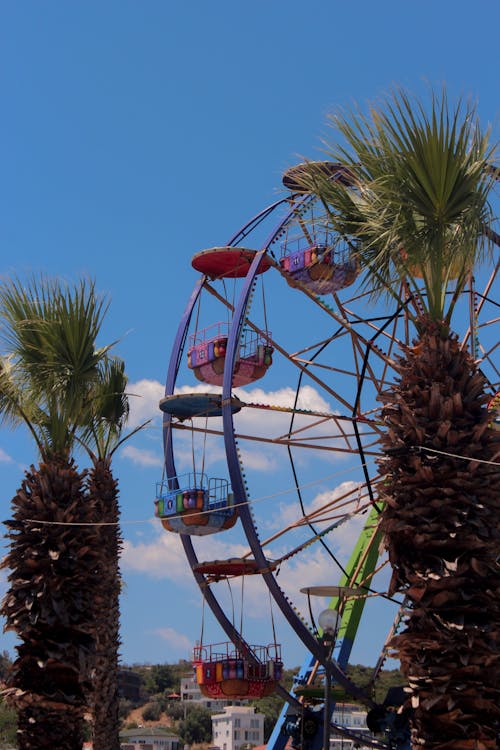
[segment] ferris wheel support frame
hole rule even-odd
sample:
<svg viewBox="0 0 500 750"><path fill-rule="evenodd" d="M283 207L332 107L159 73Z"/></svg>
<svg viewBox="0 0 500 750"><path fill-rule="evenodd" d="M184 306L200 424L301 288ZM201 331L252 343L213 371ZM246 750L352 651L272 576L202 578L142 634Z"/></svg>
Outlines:
<svg viewBox="0 0 500 750"><path fill-rule="evenodd" d="M378 548L381 536L375 527L378 516L378 512L372 507L353 551L339 582L340 587L354 587L359 586L368 589L379 557ZM360 596L346 601L344 605L337 644L339 648L337 662L342 669L346 668L350 657L365 604L367 598ZM291 709L295 707L285 703L267 744L267 750L283 750L288 737L282 730ZM295 680L295 685L303 685L307 683L317 664L315 658L308 655L305 660L300 671ZM322 739L320 731L311 741L310 750L320 750ZM329 607L335 609L339 602L338 597L333 597L329 603ZM331 713L335 709L335 701L331 701Z"/></svg>

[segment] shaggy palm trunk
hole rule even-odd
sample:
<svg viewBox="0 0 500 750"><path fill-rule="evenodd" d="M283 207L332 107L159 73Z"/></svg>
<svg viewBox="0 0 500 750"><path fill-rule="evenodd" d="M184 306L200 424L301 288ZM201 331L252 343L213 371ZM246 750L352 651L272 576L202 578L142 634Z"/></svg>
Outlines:
<svg viewBox="0 0 500 750"><path fill-rule="evenodd" d="M85 694L94 646L91 586L100 552L94 527L86 525L91 519L92 510L83 493L82 479L73 462L59 456L28 471L13 501L13 520L7 522L10 550L2 565L10 568L9 580L10 586L2 605L2 611L6 618L6 629L15 631L22 642L7 682L6 697L19 714L18 739L20 750L39 750L47 748L62 750L81 750L85 707Z"/></svg>
<svg viewBox="0 0 500 750"><path fill-rule="evenodd" d="M101 556L99 572L94 590L93 606L96 622L96 654L93 687L91 701L93 719L92 736L94 750L120 750L119 735L120 724L119 715L118 672L120 575L119 566L119 554L122 542L118 525L119 519L118 492L117 482L113 476L108 459L95 460L88 482L88 491L94 502L96 521L106 524L99 527Z"/></svg>
<svg viewBox="0 0 500 750"><path fill-rule="evenodd" d="M65 750L81 750L84 740L82 720L76 717L74 710L66 710L63 706L51 711L48 706L42 707L32 706L21 711L20 710L18 724L19 748L37 748L45 750L51 750L55 747Z"/></svg>
<svg viewBox="0 0 500 750"><path fill-rule="evenodd" d="M385 397L384 417L388 427L383 443L386 455L380 466L385 477L378 490L387 504L381 524L393 571L390 592L405 591L410 603L404 630L393 642L409 685L412 714L412 747L436 750L494 750L500 719L500 670L499 643L500 583L497 559L499 542L500 477L498 466L477 461L499 461L500 433L491 428L485 407L487 383L466 350L461 349L455 337L443 338L430 322L413 348L409 348L398 362L400 380Z"/></svg>

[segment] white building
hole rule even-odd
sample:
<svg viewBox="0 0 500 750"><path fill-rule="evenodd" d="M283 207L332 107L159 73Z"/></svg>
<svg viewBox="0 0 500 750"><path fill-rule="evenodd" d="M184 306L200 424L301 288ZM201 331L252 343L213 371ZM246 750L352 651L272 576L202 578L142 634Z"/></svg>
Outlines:
<svg viewBox="0 0 500 750"><path fill-rule="evenodd" d="M178 736L171 731L160 727L142 727L134 729L120 731L120 744L121 750L179 750L180 745Z"/></svg>
<svg viewBox="0 0 500 750"><path fill-rule="evenodd" d="M225 707L231 705L244 705L246 702L230 700L223 700L208 698L202 694L195 678L194 674L189 674L182 677L180 681L180 690L181 702L186 703L196 703L212 711L220 711Z"/></svg>
<svg viewBox="0 0 500 750"><path fill-rule="evenodd" d="M193 674L192 673L181 677L180 683L180 694L182 702L201 702L206 699L201 693L200 689Z"/></svg>
<svg viewBox="0 0 500 750"><path fill-rule="evenodd" d="M253 746L262 745L264 741L264 714L257 713L254 706L228 706L224 708L224 713L212 715L212 743L220 750L239 750L244 746Z"/></svg>
<svg viewBox="0 0 500 750"><path fill-rule="evenodd" d="M340 704L339 702L336 706L332 716L332 722L343 727L356 731L359 735L366 734L371 736L366 723L366 710L361 706L354 704ZM336 735L332 728L330 739L330 750L349 750L355 747L360 749L364 747L347 738Z"/></svg>

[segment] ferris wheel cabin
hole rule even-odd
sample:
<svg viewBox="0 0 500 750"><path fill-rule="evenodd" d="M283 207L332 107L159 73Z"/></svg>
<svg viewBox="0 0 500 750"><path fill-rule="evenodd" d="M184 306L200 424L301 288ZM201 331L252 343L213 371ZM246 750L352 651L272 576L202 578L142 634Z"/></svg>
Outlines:
<svg viewBox="0 0 500 750"><path fill-rule="evenodd" d="M199 252L194 255L191 262L193 268L212 279L219 279L242 278L246 276L257 252L257 251L247 248L228 246L207 249ZM271 265L271 261L269 257L264 254L261 259L257 272L259 275L269 269Z"/></svg>
<svg viewBox="0 0 500 750"><path fill-rule="evenodd" d="M220 322L199 330L190 336L188 348L188 365L197 379L211 385L222 386L228 339L229 323ZM261 378L272 363L273 348L270 342L270 333L257 331L247 326L243 329L235 362L232 383L234 387L247 385ZM208 278L221 280L242 278L246 277L258 251L246 248L233 246L222 246L204 250L194 255L191 262L194 269L202 273ZM263 251L256 271L259 275L267 271L273 265L271 260Z"/></svg>
<svg viewBox="0 0 500 750"><path fill-rule="evenodd" d="M344 165L331 162L300 163L286 171L283 177L283 185L294 194L293 201L299 198L298 221L295 232L286 232L286 237L281 247L281 256L279 263L289 285L303 287L318 295L332 294L352 284L359 274L360 269L355 245L346 237L342 237L332 232L328 217L314 212L312 196L306 197L311 191L311 181L321 180L338 181L349 187L353 185L353 176Z"/></svg>
<svg viewBox="0 0 500 750"><path fill-rule="evenodd" d="M197 379L211 385L222 386L228 338L228 323L220 322L196 332L190 336L188 352L188 367L192 369ZM272 361L273 348L270 343L270 332L261 333L245 326L241 335L238 354L234 367L233 382L234 387L246 385L259 379L264 376Z"/></svg>
<svg viewBox="0 0 500 750"><path fill-rule="evenodd" d="M195 647L193 657L196 679L202 694L209 698L218 699L231 698L237 700L262 698L273 693L282 676L283 663L281 657L281 646L275 643L265 646L250 646L252 658L246 655L231 642Z"/></svg>
<svg viewBox="0 0 500 750"><path fill-rule="evenodd" d="M280 259L280 265L286 275L287 283L291 286L302 285L315 294L321 295L334 293L352 284L359 274L359 264L355 252L346 246L341 249L325 243L316 243L304 248L292 251L294 240L283 243L283 253Z"/></svg>
<svg viewBox="0 0 500 750"><path fill-rule="evenodd" d="M192 472L169 480L157 483L155 505L155 515L160 518L163 526L166 530L184 534L201 536L215 533L232 527L237 521L237 510L234 505L234 495L229 490L229 484L227 480L218 478L207 478L205 474Z"/></svg>

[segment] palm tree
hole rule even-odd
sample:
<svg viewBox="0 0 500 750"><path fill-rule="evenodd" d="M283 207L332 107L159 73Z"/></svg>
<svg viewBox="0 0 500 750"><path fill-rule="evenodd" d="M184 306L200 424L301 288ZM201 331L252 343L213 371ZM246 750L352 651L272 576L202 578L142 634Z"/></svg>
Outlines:
<svg viewBox="0 0 500 750"><path fill-rule="evenodd" d="M410 296L408 314L415 327L415 342L401 351L396 366L398 379L383 396L386 431L382 439L381 482L377 490L384 503L381 526L393 571L389 592L403 591L410 603L404 631L393 640L409 686L412 715L412 746L444 750L487 750L496 747L500 718L499 660L500 584L497 560L500 483L498 464L500 434L490 428L486 404L489 385L471 355L452 332L453 314L476 264L490 256L492 215L488 198L491 187L493 150L480 129L474 107L459 104L450 110L445 92L432 96L429 110L398 89L380 106L372 108L368 117L357 111L333 117L333 124L346 145L329 149L329 158L348 167L349 181L329 181L321 165L304 164L301 177L305 187L320 196L335 230L356 242L367 287L375 297L382 295L398 299L400 289Z"/></svg>
<svg viewBox="0 0 500 750"><path fill-rule="evenodd" d="M19 714L18 734L20 750L43 748L66 750L81 750L86 695L95 648L92 589L101 563L102 550L97 529L92 524L96 514L91 502L85 497L84 474L79 472L71 454L75 439L84 418L90 394L99 378L99 365L108 350L95 348L106 307L104 301L95 292L94 285L83 281L73 287L43 278L23 286L19 280L6 281L0 290L0 310L3 321L3 337L10 354L0 359L0 411L4 420L13 426L24 423L32 435L39 453L39 465L28 470L13 500L13 519L7 523L10 550L3 564L10 569L10 587L2 605L7 628L16 632L21 642L7 685L6 695Z"/></svg>
<svg viewBox="0 0 500 750"><path fill-rule="evenodd" d="M107 357L101 363L99 380L95 385L90 402L90 413L82 440L92 460L92 466L87 479L87 491L96 515L94 520L99 524L100 545L102 550L97 581L93 591L93 608L96 626L96 650L93 683L90 693L90 701L92 716L92 740L94 750L120 750L119 733L120 726L119 711L118 674L120 573L119 568L119 555L122 544L119 526L118 482L112 473L111 460L114 452L122 443L120 436L129 413L128 397L125 392L127 381L123 361Z"/></svg>

